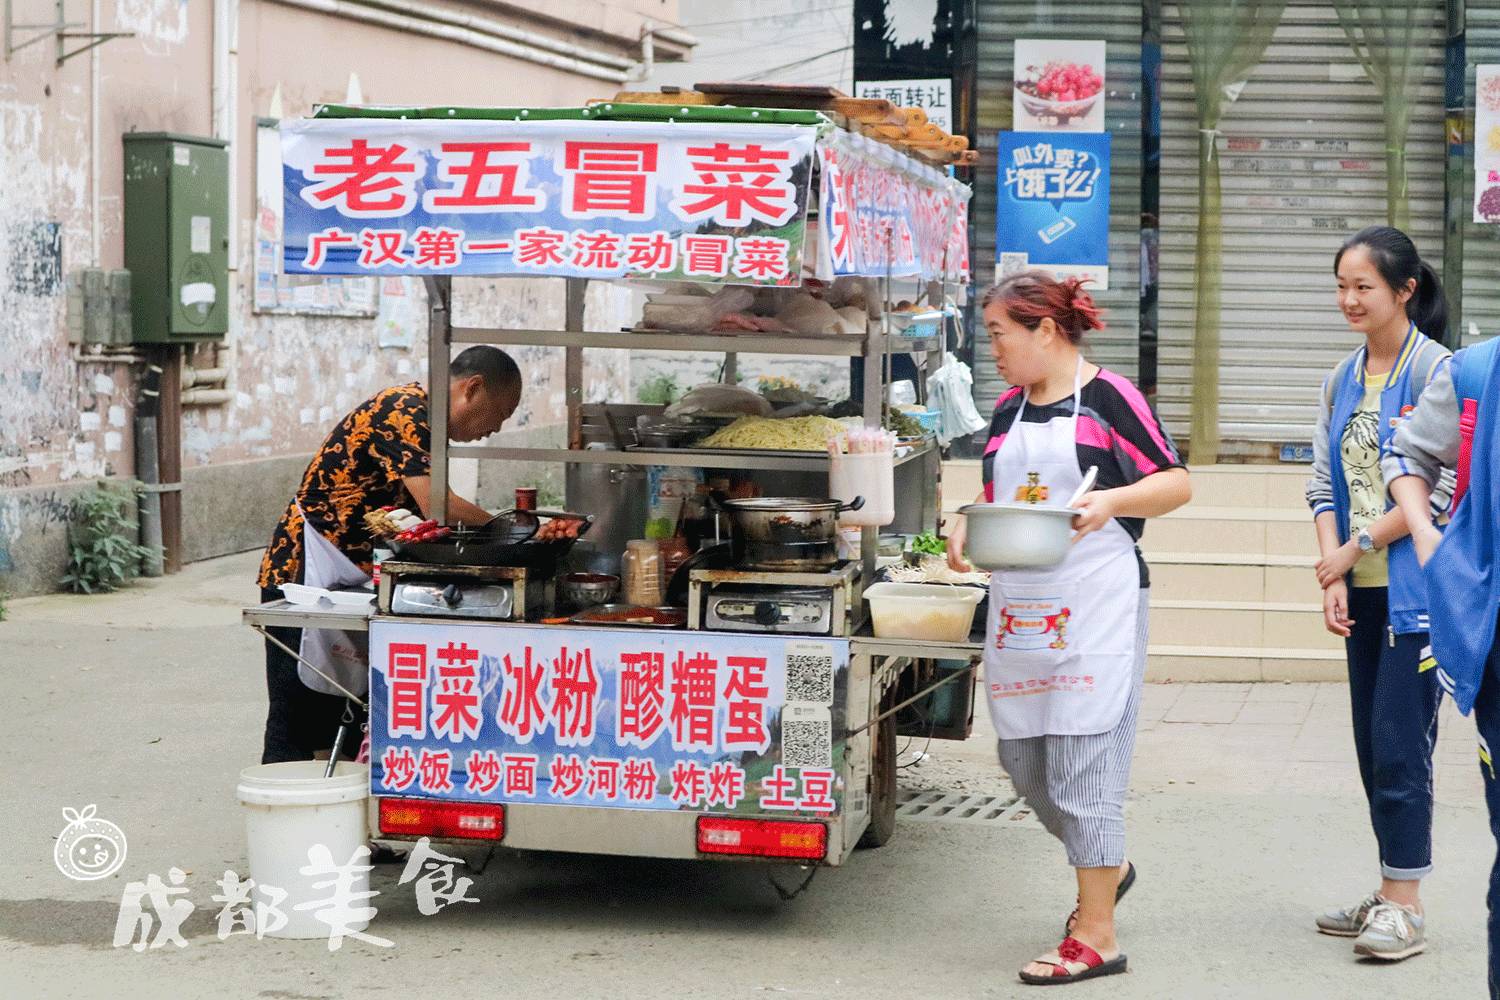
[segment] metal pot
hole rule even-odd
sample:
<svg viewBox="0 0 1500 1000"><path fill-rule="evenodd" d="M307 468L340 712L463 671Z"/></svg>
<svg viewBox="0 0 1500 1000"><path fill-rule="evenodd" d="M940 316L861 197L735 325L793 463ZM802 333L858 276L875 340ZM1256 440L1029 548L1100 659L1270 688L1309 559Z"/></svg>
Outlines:
<svg viewBox="0 0 1500 1000"><path fill-rule="evenodd" d="M985 570L1050 567L1061 563L1070 550L1073 535L1072 520L1078 511L1071 508L1015 503L977 503L962 506L958 512L967 518L967 536L964 553L975 567Z"/></svg>
<svg viewBox="0 0 1500 1000"><path fill-rule="evenodd" d="M715 503L729 518L734 562L742 568L772 571L799 571L827 569L837 563L837 514L863 507L863 497L857 497L847 505L830 499L769 497L738 500L715 499Z"/></svg>
<svg viewBox="0 0 1500 1000"><path fill-rule="evenodd" d="M640 427L633 429L637 447L648 449L668 449L686 447L704 436L706 432L702 428L685 425L674 425L663 424L647 427Z"/></svg>

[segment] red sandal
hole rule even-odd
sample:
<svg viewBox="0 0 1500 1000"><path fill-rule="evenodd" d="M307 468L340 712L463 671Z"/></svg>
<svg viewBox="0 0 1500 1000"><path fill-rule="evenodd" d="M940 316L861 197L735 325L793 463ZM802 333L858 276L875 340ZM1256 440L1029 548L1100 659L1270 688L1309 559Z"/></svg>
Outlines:
<svg viewBox="0 0 1500 1000"><path fill-rule="evenodd" d="M1031 985L1058 985L1127 972L1127 959L1123 953L1107 961L1094 949L1070 936L1062 941L1055 952L1039 957L1035 962L1052 966L1052 971L1045 975L1035 975L1023 971L1018 974L1022 982Z"/></svg>

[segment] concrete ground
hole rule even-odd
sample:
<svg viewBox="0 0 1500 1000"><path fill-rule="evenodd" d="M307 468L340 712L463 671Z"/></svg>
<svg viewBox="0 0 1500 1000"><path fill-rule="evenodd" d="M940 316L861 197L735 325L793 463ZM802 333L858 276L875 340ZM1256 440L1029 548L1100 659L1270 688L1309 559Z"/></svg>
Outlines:
<svg viewBox="0 0 1500 1000"><path fill-rule="evenodd" d="M474 881L480 903L422 917L397 867L376 869L376 933L396 942L389 950L350 940L335 954L322 943L215 937L214 882L228 867L246 875L242 821L233 791L239 769L257 761L264 700L260 647L237 610L255 597L251 555L195 565L180 576L97 598L53 597L14 602L0 629L0 691L11 753L0 825L0 996L11 997L443 997L1034 997L1015 981L1015 969L1055 943L1074 891L1059 847L1032 821L989 823L904 821L888 847L858 854L842 869L821 871L803 896L783 904L759 867L553 855L499 854ZM1345 689L1339 685L1151 685L1146 693L1128 821L1140 881L1119 912L1131 974L1073 988L1080 995L1132 998L1479 997L1484 989L1484 891L1494 846L1488 835L1471 724L1447 711L1437 759L1436 869L1425 892L1432 946L1426 954L1394 967L1356 963L1349 942L1312 933L1312 914L1327 905L1352 901L1375 886L1376 859L1351 751ZM110 946L123 885L175 866L184 870L197 910L187 922L188 947L139 952ZM65 825L61 810L91 804L128 834L129 858L122 872L101 882L70 882L53 865L54 839ZM988 723L977 719L975 736L963 744L934 742L920 762L904 754L903 786L1007 795L993 758Z"/></svg>

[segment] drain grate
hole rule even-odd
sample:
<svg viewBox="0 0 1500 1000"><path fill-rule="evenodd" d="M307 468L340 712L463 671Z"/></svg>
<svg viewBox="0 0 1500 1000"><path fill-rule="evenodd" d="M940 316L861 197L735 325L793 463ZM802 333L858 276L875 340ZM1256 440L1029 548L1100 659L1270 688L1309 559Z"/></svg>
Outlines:
<svg viewBox="0 0 1500 1000"><path fill-rule="evenodd" d="M912 821L973 824L1016 823L1038 825L1033 813L1025 801L1014 796L998 796L930 790L899 789L897 815L900 819Z"/></svg>

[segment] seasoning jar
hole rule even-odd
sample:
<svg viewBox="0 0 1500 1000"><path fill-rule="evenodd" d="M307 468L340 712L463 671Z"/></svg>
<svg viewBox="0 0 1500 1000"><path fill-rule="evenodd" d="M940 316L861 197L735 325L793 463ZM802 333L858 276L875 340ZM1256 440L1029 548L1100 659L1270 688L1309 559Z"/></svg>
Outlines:
<svg viewBox="0 0 1500 1000"><path fill-rule="evenodd" d="M651 607L661 605L663 584L662 559L657 540L651 539L629 540L622 562L622 572L625 600L632 605Z"/></svg>
<svg viewBox="0 0 1500 1000"><path fill-rule="evenodd" d="M515 491L515 509L519 511L533 511L537 508L538 492L537 487L518 487Z"/></svg>

